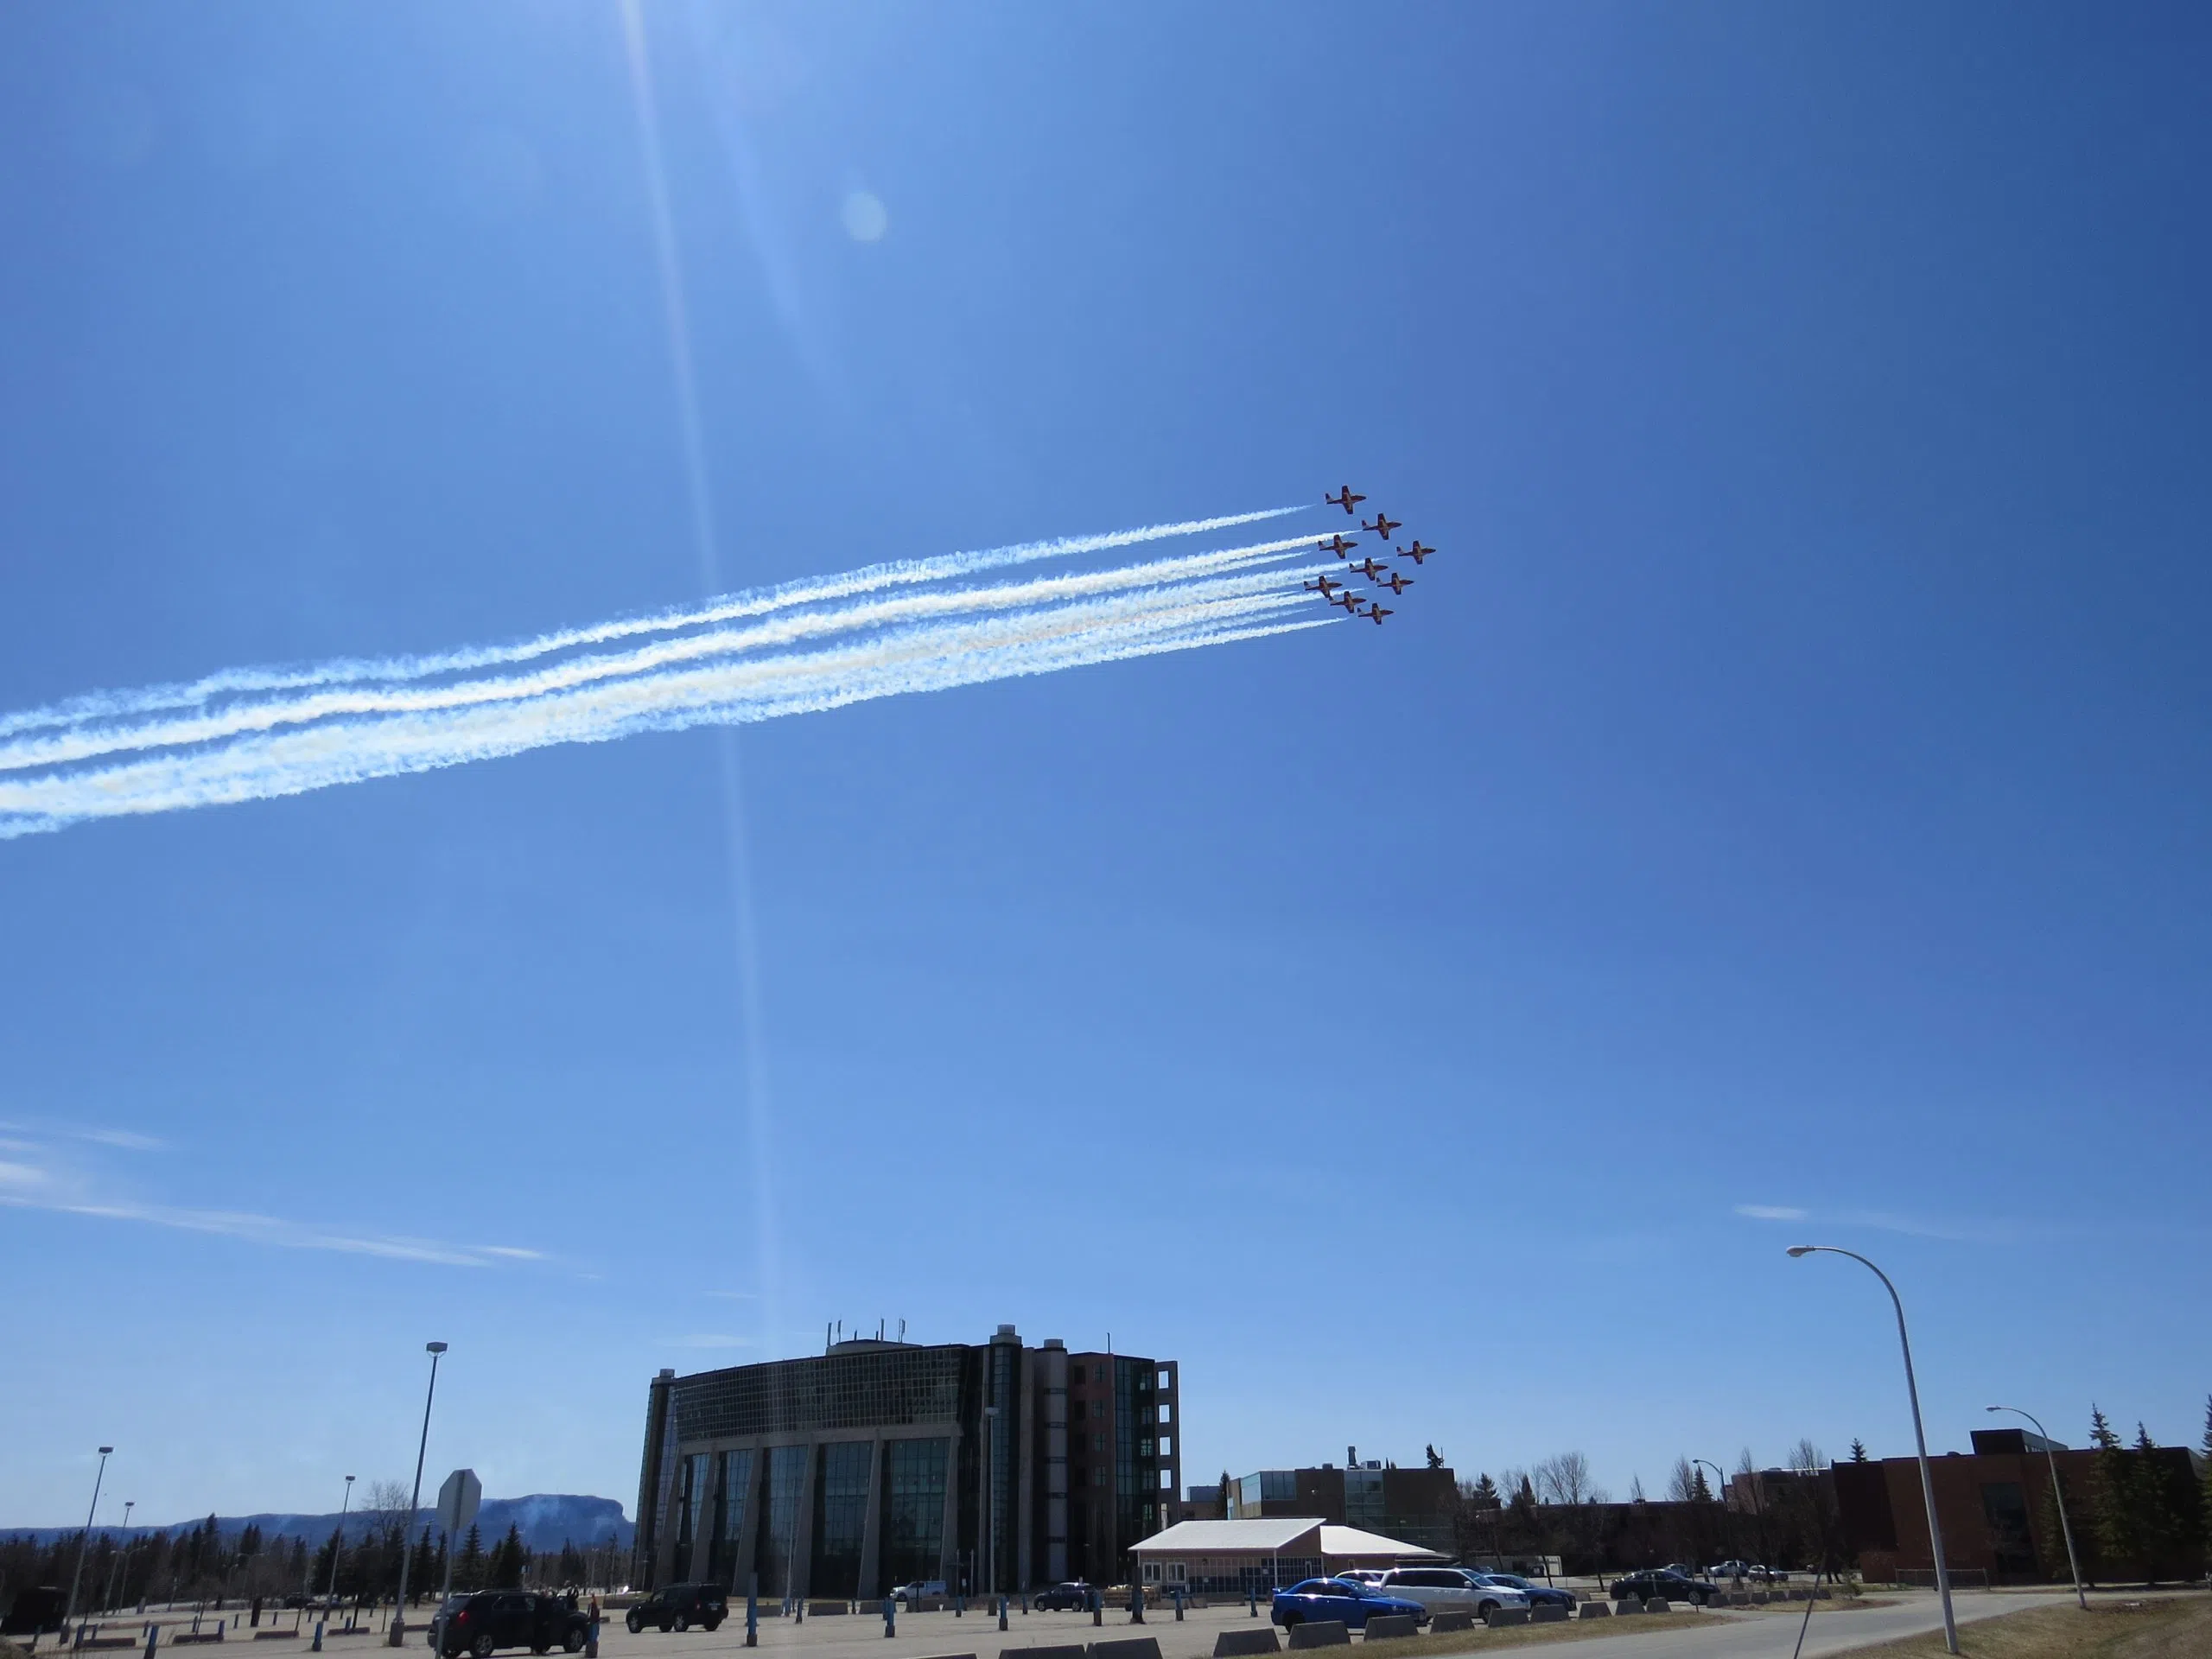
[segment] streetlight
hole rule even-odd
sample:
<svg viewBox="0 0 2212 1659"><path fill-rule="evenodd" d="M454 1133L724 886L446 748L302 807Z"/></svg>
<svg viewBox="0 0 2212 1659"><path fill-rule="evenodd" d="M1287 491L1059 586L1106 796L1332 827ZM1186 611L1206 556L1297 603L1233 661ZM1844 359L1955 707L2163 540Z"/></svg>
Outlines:
<svg viewBox="0 0 2212 1659"><path fill-rule="evenodd" d="M113 1450L112 1446L103 1446L98 1448L99 1459L92 1503L84 1531L80 1535L79 1547L63 1626L66 1634L69 1624L74 1618L79 1584L90 1530L96 1511L100 1486L104 1478L105 1464Z"/></svg>
<svg viewBox="0 0 2212 1659"><path fill-rule="evenodd" d="M135 1504L135 1501L126 1501L123 1527L125 1535L124 1551L120 1554L111 1554L111 1569L102 1605L102 1611L114 1605L114 1592L117 1572L124 1555L128 1554L131 1542L129 1533L130 1514Z"/></svg>
<svg viewBox="0 0 2212 1659"><path fill-rule="evenodd" d="M1992 1405L1986 1408L1988 1413L2008 1412L2021 1415L2032 1424L2044 1443L2052 1487L2054 1502L2059 1511L2063 1533L2080 1609L2088 1611L2084 1589L2064 1497L2052 1449L2053 1443L2039 1420L2022 1408L2006 1406Z"/></svg>
<svg viewBox="0 0 2212 1659"><path fill-rule="evenodd" d="M398 1591L387 1645L397 1649L403 1646L408 1576L412 1549L414 1517L419 1508L420 1489L438 1360L449 1346L443 1341L431 1341L424 1346L431 1359L430 1372L410 1505L403 1536Z"/></svg>
<svg viewBox="0 0 2212 1659"><path fill-rule="evenodd" d="M1789 1247L1786 1254L1796 1259L1815 1253L1829 1253L1850 1257L1874 1273L1889 1292L1896 1312L1916 1437L1918 1463L1929 1531L1936 1581L1940 1599L1947 1651L1955 1656L1960 1653L1948 1573L1922 1418L1902 1303L1893 1283L1878 1266L1859 1254L1837 1247L1802 1245Z"/></svg>
<svg viewBox="0 0 2212 1659"><path fill-rule="evenodd" d="M356 1477L351 1473L345 1476L345 1485L341 1505L341 1513L336 1538L333 1545L333 1554L326 1601L334 1604L335 1583L340 1557L343 1548L343 1523L350 1507L350 1493Z"/></svg>

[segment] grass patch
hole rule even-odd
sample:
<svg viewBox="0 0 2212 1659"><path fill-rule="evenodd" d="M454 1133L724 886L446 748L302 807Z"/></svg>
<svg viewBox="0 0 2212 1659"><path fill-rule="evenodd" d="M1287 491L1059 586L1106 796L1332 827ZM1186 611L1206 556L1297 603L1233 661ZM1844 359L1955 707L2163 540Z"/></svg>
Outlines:
<svg viewBox="0 0 2212 1659"><path fill-rule="evenodd" d="M2212 1598L2197 1595L2093 1603L2087 1613L2074 1606L2041 1608L1960 1624L1961 1653L1967 1659L2212 1659ZM1897 1659L1948 1659L1939 1630L1863 1649L1864 1654Z"/></svg>

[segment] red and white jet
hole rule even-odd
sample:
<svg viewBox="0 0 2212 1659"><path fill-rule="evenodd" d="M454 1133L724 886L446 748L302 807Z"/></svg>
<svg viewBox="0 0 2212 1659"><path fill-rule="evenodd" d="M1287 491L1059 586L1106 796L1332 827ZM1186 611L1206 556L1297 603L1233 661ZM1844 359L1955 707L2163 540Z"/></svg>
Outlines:
<svg viewBox="0 0 2212 1659"><path fill-rule="evenodd" d="M1372 523L1362 522L1361 527L1363 531L1372 531L1387 542L1394 530L1402 526L1402 521L1389 520L1387 516L1378 512L1377 519Z"/></svg>
<svg viewBox="0 0 2212 1659"><path fill-rule="evenodd" d="M1352 512L1356 504L1368 499L1365 495L1352 493L1348 484L1342 486L1339 493L1335 495L1325 495L1325 504L1340 505L1349 516Z"/></svg>

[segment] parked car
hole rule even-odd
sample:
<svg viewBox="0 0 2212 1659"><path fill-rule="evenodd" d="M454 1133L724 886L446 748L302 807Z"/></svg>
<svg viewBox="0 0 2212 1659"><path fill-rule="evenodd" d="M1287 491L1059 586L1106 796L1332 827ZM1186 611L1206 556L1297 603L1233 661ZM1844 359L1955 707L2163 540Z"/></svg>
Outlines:
<svg viewBox="0 0 2212 1659"><path fill-rule="evenodd" d="M1349 1569L1333 1576L1373 1586L1379 1586L1387 1574L1386 1569Z"/></svg>
<svg viewBox="0 0 2212 1659"><path fill-rule="evenodd" d="M926 1598L945 1598L949 1592L945 1580L917 1581L899 1586L893 1592L893 1600L903 1603L912 1603Z"/></svg>
<svg viewBox="0 0 2212 1659"><path fill-rule="evenodd" d="M1385 1572L1376 1587L1383 1593L1421 1602L1432 1614L1440 1611L1465 1611L1486 1619L1497 1607L1526 1605L1526 1599L1516 1592L1475 1581L1475 1576L1459 1569L1446 1567L1411 1567Z"/></svg>
<svg viewBox="0 0 2212 1659"><path fill-rule="evenodd" d="M726 1592L719 1586L702 1583L676 1583L657 1590L629 1610L625 1623L632 1634L652 1624L664 1632L686 1630L696 1624L710 1631L715 1630L728 1615Z"/></svg>
<svg viewBox="0 0 2212 1659"><path fill-rule="evenodd" d="M1571 1592L1552 1586L1540 1586L1518 1574L1484 1572L1471 1574L1492 1586L1513 1589L1521 1592L1530 1605L1556 1605L1573 1610L1578 1599Z"/></svg>
<svg viewBox="0 0 2212 1659"><path fill-rule="evenodd" d="M519 1591L486 1591L451 1597L441 1610L442 1618L433 1622L429 1638L447 1659L466 1653L483 1659L502 1648L525 1647L541 1656L556 1646L571 1654L582 1650L590 1632L588 1617L554 1596Z"/></svg>
<svg viewBox="0 0 2212 1659"><path fill-rule="evenodd" d="M1341 1577L1308 1580L1274 1593L1271 1605L1271 1620L1288 1630L1307 1622L1341 1621L1351 1629L1363 1629L1370 1617L1390 1614L1411 1615L1418 1626L1429 1622L1429 1611L1416 1600L1385 1593L1357 1581Z"/></svg>
<svg viewBox="0 0 2212 1659"><path fill-rule="evenodd" d="M1097 1592L1085 1581L1064 1581L1037 1593L1032 1599L1031 1606L1039 1611L1089 1611Z"/></svg>
<svg viewBox="0 0 2212 1659"><path fill-rule="evenodd" d="M1694 1580L1671 1569L1656 1567L1629 1574L1612 1582L1610 1593L1616 1599L1649 1599L1659 1596L1671 1601L1688 1601L1703 1607L1719 1592L1719 1586L1707 1580Z"/></svg>

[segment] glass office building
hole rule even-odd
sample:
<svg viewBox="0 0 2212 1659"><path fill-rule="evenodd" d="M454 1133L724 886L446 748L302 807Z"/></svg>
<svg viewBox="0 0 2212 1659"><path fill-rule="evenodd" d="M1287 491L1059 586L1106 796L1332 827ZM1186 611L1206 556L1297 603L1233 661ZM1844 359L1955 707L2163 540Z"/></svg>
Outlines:
<svg viewBox="0 0 2212 1659"><path fill-rule="evenodd" d="M1077 1576L1107 1584L1128 1579L1130 1545L1165 1528L1180 1477L1178 1369L1175 1363L1122 1355L1069 1352L1058 1338L1028 1348L1009 1325L985 1344L927 1345L868 1338L830 1344L823 1355L679 1376L664 1370L650 1389L633 1578L641 1586L701 1580L766 1597L876 1598L899 1584L938 1580L967 1593L1016 1592Z"/></svg>

